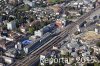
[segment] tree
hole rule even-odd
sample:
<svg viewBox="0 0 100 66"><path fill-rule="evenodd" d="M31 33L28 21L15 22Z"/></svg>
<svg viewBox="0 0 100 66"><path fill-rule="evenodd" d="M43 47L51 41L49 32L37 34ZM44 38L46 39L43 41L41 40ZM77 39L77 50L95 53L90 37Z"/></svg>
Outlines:
<svg viewBox="0 0 100 66"><path fill-rule="evenodd" d="M19 20L16 19L16 26L18 29L20 25L19 24Z"/></svg>
<svg viewBox="0 0 100 66"><path fill-rule="evenodd" d="M77 31L73 34L77 35L80 34L80 33L81 32Z"/></svg>
<svg viewBox="0 0 100 66"><path fill-rule="evenodd" d="M95 62L94 65L95 66L100 66L100 63Z"/></svg>
<svg viewBox="0 0 100 66"><path fill-rule="evenodd" d="M76 66L74 62L72 65L72 66Z"/></svg>
<svg viewBox="0 0 100 66"><path fill-rule="evenodd" d="M100 59L100 53L98 54L96 54L96 56L98 59L99 61Z"/></svg>
<svg viewBox="0 0 100 66"><path fill-rule="evenodd" d="M97 41L96 46L100 47L100 42L98 42Z"/></svg>
<svg viewBox="0 0 100 66"><path fill-rule="evenodd" d="M34 34L34 30L36 30L32 27L29 27L29 32L30 34Z"/></svg>
<svg viewBox="0 0 100 66"><path fill-rule="evenodd" d="M58 3L63 1L65 0L48 0L49 3Z"/></svg>
<svg viewBox="0 0 100 66"><path fill-rule="evenodd" d="M19 54L17 51L16 59L21 59L25 58L26 54L22 49Z"/></svg>
<svg viewBox="0 0 100 66"><path fill-rule="evenodd" d="M92 48L90 48L90 52L91 50L90 54L93 54L94 53L94 49Z"/></svg>
<svg viewBox="0 0 100 66"><path fill-rule="evenodd" d="M2 28L3 30L7 30L7 25L3 25Z"/></svg>

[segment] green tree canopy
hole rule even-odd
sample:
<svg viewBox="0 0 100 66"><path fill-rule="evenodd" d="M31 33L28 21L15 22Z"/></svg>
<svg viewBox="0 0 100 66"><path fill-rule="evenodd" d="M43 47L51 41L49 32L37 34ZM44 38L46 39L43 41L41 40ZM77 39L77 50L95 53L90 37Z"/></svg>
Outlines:
<svg viewBox="0 0 100 66"><path fill-rule="evenodd" d="M29 27L29 32L30 34L34 34L35 29L33 27Z"/></svg>
<svg viewBox="0 0 100 66"><path fill-rule="evenodd" d="M96 46L100 47L100 42L98 42L97 41Z"/></svg>

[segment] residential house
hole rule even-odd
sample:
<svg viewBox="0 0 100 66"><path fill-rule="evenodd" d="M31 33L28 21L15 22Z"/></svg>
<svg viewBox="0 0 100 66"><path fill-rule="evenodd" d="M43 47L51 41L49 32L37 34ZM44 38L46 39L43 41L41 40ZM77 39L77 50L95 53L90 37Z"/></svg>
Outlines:
<svg viewBox="0 0 100 66"><path fill-rule="evenodd" d="M8 23L7 24L7 29L10 30L16 29L16 23L14 19L13 21L12 21Z"/></svg>
<svg viewBox="0 0 100 66"><path fill-rule="evenodd" d="M16 54L17 52L15 48L14 48L7 50L5 53L5 55L9 57L14 57L12 58L16 57Z"/></svg>
<svg viewBox="0 0 100 66"><path fill-rule="evenodd" d="M42 29L40 30L34 31L34 35L37 36L41 37L42 35L43 37L43 30Z"/></svg>

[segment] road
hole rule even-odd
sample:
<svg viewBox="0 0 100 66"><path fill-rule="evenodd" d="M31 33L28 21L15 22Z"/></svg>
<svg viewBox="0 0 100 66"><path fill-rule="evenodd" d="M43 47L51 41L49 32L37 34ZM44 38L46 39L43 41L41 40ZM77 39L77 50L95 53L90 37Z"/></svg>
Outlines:
<svg viewBox="0 0 100 66"><path fill-rule="evenodd" d="M17 62L9 66L30 66L31 64L32 63L36 61L38 58L39 60L39 57L42 52L50 50L54 45L59 45L57 44L63 40L63 39L67 37L67 35L69 35L75 32L75 28L77 24L78 25L82 23L84 21L86 21L84 20L88 17L94 12L100 8L100 6L98 6L98 7L94 9L80 17L77 21L72 23L62 31L59 35L55 37L51 40L39 48L35 51L30 54L29 56L24 59L22 60L24 61Z"/></svg>

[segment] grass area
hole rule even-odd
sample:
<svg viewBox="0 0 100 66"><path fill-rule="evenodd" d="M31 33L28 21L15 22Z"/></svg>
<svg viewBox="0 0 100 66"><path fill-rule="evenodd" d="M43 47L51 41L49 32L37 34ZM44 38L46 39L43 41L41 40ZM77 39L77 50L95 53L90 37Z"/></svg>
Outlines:
<svg viewBox="0 0 100 66"><path fill-rule="evenodd" d="M65 0L48 0L49 3L56 3L63 2Z"/></svg>

